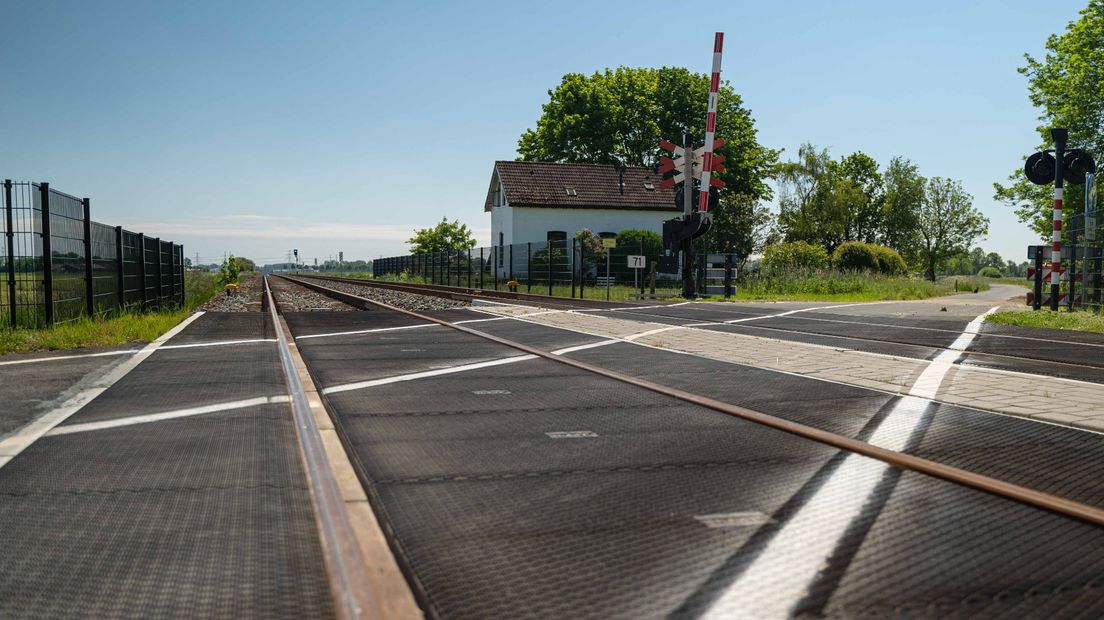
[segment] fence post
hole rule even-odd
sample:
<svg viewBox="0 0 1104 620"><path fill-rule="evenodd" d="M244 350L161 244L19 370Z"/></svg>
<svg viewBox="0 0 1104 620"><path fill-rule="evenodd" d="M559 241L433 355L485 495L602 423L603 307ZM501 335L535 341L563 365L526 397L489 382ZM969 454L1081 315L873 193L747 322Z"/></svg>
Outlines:
<svg viewBox="0 0 1104 620"><path fill-rule="evenodd" d="M531 242L527 242L526 262L527 286L527 293L531 293L532 276L531 259Z"/></svg>
<svg viewBox="0 0 1104 620"><path fill-rule="evenodd" d="M471 289L473 284L472 259L472 252L471 248L468 248L467 254L468 262L467 260L468 268L467 288Z"/></svg>
<svg viewBox="0 0 1104 620"><path fill-rule="evenodd" d="M146 272L146 260L145 237L144 233L138 233L139 272L140 292L141 292L140 299L142 312L146 310L148 297L147 293Z"/></svg>
<svg viewBox="0 0 1104 620"><path fill-rule="evenodd" d="M13 329L17 326L16 284L15 273L13 208L12 201L12 181L8 178L4 183L4 199L6 226L7 268L10 316L10 324Z"/></svg>
<svg viewBox="0 0 1104 620"><path fill-rule="evenodd" d="M458 288L462 286L461 282L462 272L461 268L462 262L462 251L458 249L456 252L456 285Z"/></svg>
<svg viewBox="0 0 1104 620"><path fill-rule="evenodd" d="M552 269L553 257L553 242L550 238L547 242L547 273L548 295L552 297L553 289Z"/></svg>
<svg viewBox="0 0 1104 620"><path fill-rule="evenodd" d="M571 250L569 266L571 282L571 298L575 298L576 288L576 261L577 239L573 237L571 244Z"/></svg>
<svg viewBox="0 0 1104 620"><path fill-rule="evenodd" d="M94 303L93 276L92 244L91 233L90 204L90 198L82 198L83 216L83 230L85 253L85 260L84 269L85 273L86 299L86 314L92 316L95 312Z"/></svg>
<svg viewBox="0 0 1104 620"><path fill-rule="evenodd" d="M646 286L644 273L639 269L635 269L635 276L639 278L639 291L641 300L645 299L645 286ZM640 235L640 255L644 256L645 263L651 262L645 254L644 249L645 239L644 235Z"/></svg>
<svg viewBox="0 0 1104 620"><path fill-rule="evenodd" d="M175 303L177 298L176 291L177 261L176 246L170 241L170 297L170 302Z"/></svg>
<svg viewBox="0 0 1104 620"><path fill-rule="evenodd" d="M39 184L42 227L43 280L45 322L48 326L53 323L52 259L49 202L50 192L48 183L44 182Z"/></svg>
<svg viewBox="0 0 1104 620"><path fill-rule="evenodd" d="M508 268L508 280L514 280L514 273L513 268L514 264L513 257L513 244L511 243L509 247L508 256L509 263Z"/></svg>
<svg viewBox="0 0 1104 620"><path fill-rule="evenodd" d="M579 282L579 298L583 300L584 296L585 272L586 267L585 258L585 243L581 242L579 245L579 275L580 273Z"/></svg>
<svg viewBox="0 0 1104 620"><path fill-rule="evenodd" d="M483 288L484 277L483 274L485 269L484 254L484 248L480 247L480 268L478 277L478 281L479 289L482 290Z"/></svg>
<svg viewBox="0 0 1104 620"><path fill-rule="evenodd" d="M182 308L184 306L186 298L185 293L185 273L186 273L184 261L184 254L183 245L178 246L179 258L180 289L179 294L179 302Z"/></svg>
<svg viewBox="0 0 1104 620"><path fill-rule="evenodd" d="M163 269L162 256L162 245L160 237L156 237L155 240L156 254L157 258L156 299L158 309L162 308L163 294L163 290L162 273Z"/></svg>
<svg viewBox="0 0 1104 620"><path fill-rule="evenodd" d="M117 295L117 306L121 312L125 306L125 291L123 233L121 226L115 226L115 247L117 260L116 271Z"/></svg>

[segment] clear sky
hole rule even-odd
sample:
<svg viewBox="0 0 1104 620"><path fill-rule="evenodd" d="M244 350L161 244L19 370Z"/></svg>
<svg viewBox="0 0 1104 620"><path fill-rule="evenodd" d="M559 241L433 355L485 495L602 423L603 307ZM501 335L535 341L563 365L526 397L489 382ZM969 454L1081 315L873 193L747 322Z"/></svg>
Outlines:
<svg viewBox="0 0 1104 620"><path fill-rule="evenodd" d="M980 0L662 3L638 2L191 2L10 0L3 14L0 177L46 181L63 191L92 198L94 219L184 243L187 255L212 263L229 251L265 262L279 262L293 246L306 258L366 258L403 253L412 230L447 217L464 220L488 243L490 223L482 208L494 160L515 158L517 137L535 123L548 91L568 72L589 72L615 66L681 66L707 73L714 30L727 33L722 77L732 83L754 115L762 143L794 156L802 141L828 147L837 156L861 149L884 164L895 154L913 159L925 175L958 177L993 223L984 247L1021 262L1033 236L1006 207L993 201L991 183L1004 180L1039 140L1024 78L1016 72L1025 51L1039 56L1046 39L1076 17L1085 0Z"/></svg>

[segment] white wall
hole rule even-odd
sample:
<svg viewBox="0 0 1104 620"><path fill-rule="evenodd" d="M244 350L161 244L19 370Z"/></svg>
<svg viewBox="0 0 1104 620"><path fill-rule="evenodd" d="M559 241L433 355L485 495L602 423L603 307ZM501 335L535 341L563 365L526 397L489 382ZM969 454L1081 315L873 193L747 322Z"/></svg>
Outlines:
<svg viewBox="0 0 1104 620"><path fill-rule="evenodd" d="M596 234L606 232L616 233L627 229L650 230L662 236L662 225L664 221L679 216L679 212L614 209L596 209L538 208L502 206L492 208L492 245L497 247L500 232L502 232L505 246L515 243L542 243L546 241L548 231L565 231L568 240L572 239L577 231L587 227Z"/></svg>

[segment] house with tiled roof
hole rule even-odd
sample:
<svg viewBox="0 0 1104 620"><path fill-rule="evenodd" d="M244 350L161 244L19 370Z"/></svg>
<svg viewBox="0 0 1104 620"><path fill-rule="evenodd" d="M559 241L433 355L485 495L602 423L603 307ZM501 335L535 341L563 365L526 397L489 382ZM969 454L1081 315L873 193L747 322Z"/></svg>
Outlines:
<svg viewBox="0 0 1104 620"><path fill-rule="evenodd" d="M577 231L586 228L605 237L627 229L650 230L662 235L662 222L682 214L675 204L673 190L658 188L663 178L650 168L594 164L571 164L517 161L496 161L485 202L485 211L491 214L492 242L499 250L498 255L503 257L510 244L539 243L572 239Z"/></svg>

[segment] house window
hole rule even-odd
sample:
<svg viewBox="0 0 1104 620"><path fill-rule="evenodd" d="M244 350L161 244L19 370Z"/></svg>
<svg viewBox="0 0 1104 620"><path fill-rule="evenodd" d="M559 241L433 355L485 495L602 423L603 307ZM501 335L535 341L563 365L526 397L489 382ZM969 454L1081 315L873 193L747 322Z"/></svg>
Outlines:
<svg viewBox="0 0 1104 620"><path fill-rule="evenodd" d="M499 234L498 245L497 260L499 268L503 267L504 262L503 258L504 240L504 235L501 231Z"/></svg>
<svg viewBox="0 0 1104 620"><path fill-rule="evenodd" d="M503 205L502 194L502 188L501 184L496 184L493 199L493 206L498 207Z"/></svg>
<svg viewBox="0 0 1104 620"><path fill-rule="evenodd" d="M549 248L562 248L566 247L567 235L565 231L547 231L547 243Z"/></svg>

